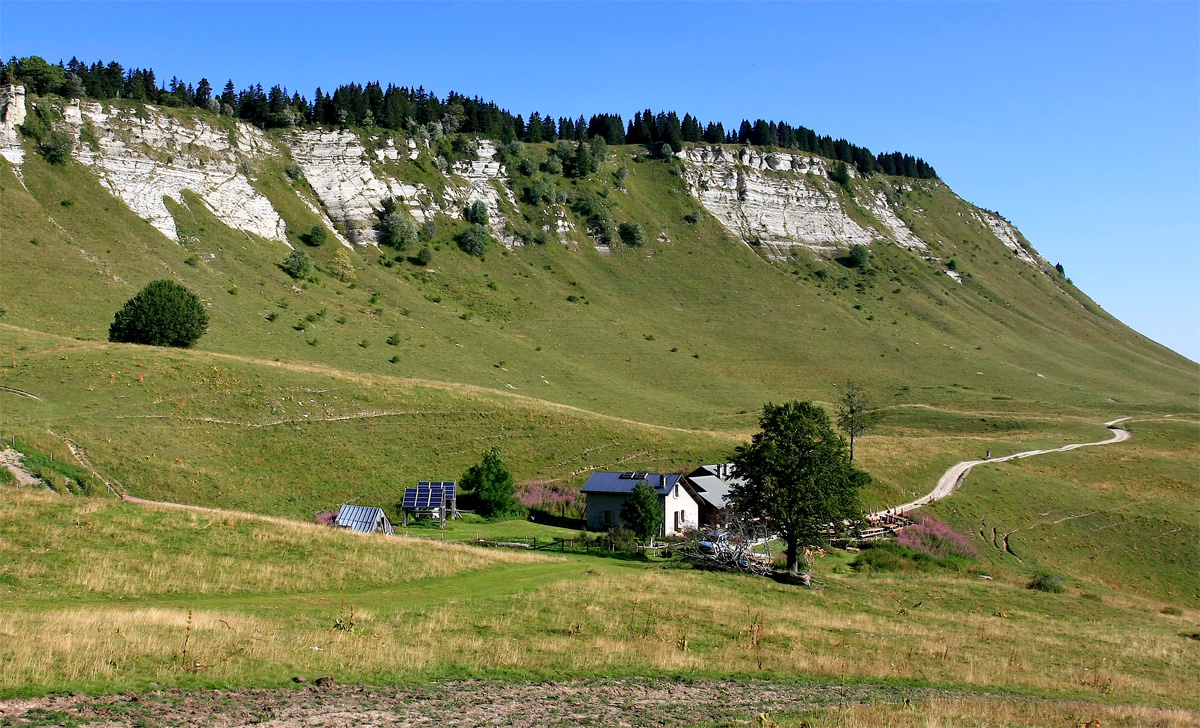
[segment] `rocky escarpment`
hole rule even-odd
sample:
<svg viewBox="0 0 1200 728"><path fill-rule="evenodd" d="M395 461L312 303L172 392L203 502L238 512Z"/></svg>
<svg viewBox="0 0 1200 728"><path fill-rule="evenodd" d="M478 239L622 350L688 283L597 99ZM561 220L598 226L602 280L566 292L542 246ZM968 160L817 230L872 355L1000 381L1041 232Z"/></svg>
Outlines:
<svg viewBox="0 0 1200 728"><path fill-rule="evenodd" d="M828 161L811 155L761 151L750 148L727 149L719 145L686 149L680 153L690 191L715 217L744 240L761 245L770 258L785 258L793 247L801 247L828 254L854 244L869 245L878 241L889 240L913 251L926 251L927 245L912 233L891 207L885 195L874 190L858 203L876 218L887 233L855 220L828 179Z"/></svg>
<svg viewBox="0 0 1200 728"><path fill-rule="evenodd" d="M414 139L407 139L402 147L392 139L370 138L375 147L371 154L359 135L348 130L332 131L297 131L285 138L292 154L330 217L341 225L350 239L360 244L373 243L377 240L373 227L384 200L390 197L403 202L417 221L424 221L440 213L457 216L463 207L478 200L486 205L493 230L504 241L502 200L515 207L515 200L506 185L507 173L502 164L495 159L496 148L489 140L479 141L476 160L459 162L452 167L443 189L437 193L424 184L404 181L388 173L389 163L415 159L422 150Z"/></svg>
<svg viewBox="0 0 1200 728"><path fill-rule="evenodd" d="M156 107L49 101L61 105L63 125L75 134L74 159L92 168L105 188L170 238L179 237L165 198L185 204L184 190L194 191L224 224L265 239L286 242L286 225L278 212L252 182L256 166L265 157L292 156L313 191L296 182L296 196L346 244L375 244L377 215L388 197L402 202L419 222L441 214L457 217L467 205L479 200L486 205L493 234L507 246L519 244L506 223L518 206L492 141L475 140L474 151L452 165L434 155L429 141L388 134L365 135L349 130L294 130L275 137L234 119L211 117L200 111L161 110ZM809 154L767 151L741 146L701 145L679 152L687 189L719 222L770 259L783 260L799 247L829 256L852 245L894 244L933 260L929 246L905 222L923 211L896 201L917 182L894 188L881 179L854 180L846 191L829 179L829 160ZM9 86L0 95L0 154L20 170L26 156L17 126L25 120L27 103L23 87ZM1021 260L1047 271L1050 265L998 214L972 208L969 214ZM561 213L553 233L570 245L572 222Z"/></svg>
<svg viewBox="0 0 1200 728"><path fill-rule="evenodd" d="M296 132L285 138L294 158L331 219L339 223L349 239L359 244L376 243L373 226L384 199L391 197L404 201L417 219L422 221L435 211L432 195L424 185L407 184L384 175L376 176L364 145L357 134L346 130L332 131L315 130ZM378 151L378 162L399 158L400 152L392 145Z"/></svg>
<svg viewBox="0 0 1200 728"><path fill-rule="evenodd" d="M1031 265L1041 268L1050 266L1049 261L1023 242L1015 227L997 214L989 211L980 211L974 214L976 219L985 224L1000 241L1013 252L1017 258Z"/></svg>
<svg viewBox="0 0 1200 728"><path fill-rule="evenodd" d="M64 109L64 121L73 128L77 139L74 155L77 161L93 168L102 185L134 211L171 239L179 239L174 219L164 202L164 197L183 203L182 191L189 190L200 196L213 213L228 226L271 240L285 241L286 225L267 198L252 186L247 175L253 171L253 157L277 153L265 135L246 124L234 124L228 131L199 120L182 120L146 105L144 114L135 109L74 100Z"/></svg>
<svg viewBox="0 0 1200 728"><path fill-rule="evenodd" d="M15 166L19 167L24 161L24 150L16 127L24 122L26 116L24 87L9 85L0 92L0 156L7 160Z"/></svg>

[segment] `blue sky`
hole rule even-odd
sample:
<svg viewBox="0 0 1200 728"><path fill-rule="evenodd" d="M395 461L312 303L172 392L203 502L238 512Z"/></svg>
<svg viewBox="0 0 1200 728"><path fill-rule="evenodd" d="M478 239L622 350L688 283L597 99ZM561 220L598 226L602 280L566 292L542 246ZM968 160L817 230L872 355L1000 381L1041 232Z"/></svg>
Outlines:
<svg viewBox="0 0 1200 728"><path fill-rule="evenodd" d="M0 54L109 61L154 68L161 79L208 77L214 86L281 83L310 97L315 87L373 80L483 96L526 116L534 110L559 116L611 112L627 117L642 108L687 110L704 120L783 119L881 151L899 150L926 158L958 194L1013 221L1038 249L1107 310L1145 335L1200 361L1200 4L1196 3L499 3L27 3L5 0L0 6Z"/></svg>

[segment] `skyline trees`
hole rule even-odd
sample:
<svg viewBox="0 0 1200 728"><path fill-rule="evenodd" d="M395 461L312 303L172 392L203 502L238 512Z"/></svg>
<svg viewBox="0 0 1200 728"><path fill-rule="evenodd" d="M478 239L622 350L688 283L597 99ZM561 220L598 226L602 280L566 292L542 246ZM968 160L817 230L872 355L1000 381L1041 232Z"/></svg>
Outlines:
<svg viewBox="0 0 1200 728"><path fill-rule="evenodd" d="M86 63L74 58L54 65L35 55L19 59L13 56L2 69L4 83L24 83L31 93L110 99L130 99L177 107L194 107L237 118L265 129L301 125L376 128L408 131L435 128L438 134L464 133L481 135L502 142L517 140L531 143L603 139L608 145L641 144L656 152L666 143L677 153L685 143L746 144L807 152L852 165L864 176L876 173L924 179L937 178L936 170L921 158L898 152L874 154L868 149L785 121L742 119L736 131L728 131L722 122L705 123L688 112L681 119L676 111L637 111L627 124L619 114L602 113L574 118L533 111L528 120L477 96L469 97L451 90L443 99L421 86L413 88L375 82L340 84L331 94L318 86L310 98L280 85L251 84L239 91L230 79L217 96L213 83L206 77L193 84L177 77L160 81L153 68L125 68L115 61Z"/></svg>

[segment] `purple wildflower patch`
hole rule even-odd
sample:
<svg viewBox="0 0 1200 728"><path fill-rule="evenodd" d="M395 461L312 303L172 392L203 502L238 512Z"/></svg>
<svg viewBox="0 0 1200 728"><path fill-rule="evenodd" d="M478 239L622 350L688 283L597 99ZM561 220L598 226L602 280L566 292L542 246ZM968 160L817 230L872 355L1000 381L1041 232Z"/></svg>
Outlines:
<svg viewBox="0 0 1200 728"><path fill-rule="evenodd" d="M325 512L316 516L315 523L322 525L331 526L335 525L336 513L334 512Z"/></svg>
<svg viewBox="0 0 1200 728"><path fill-rule="evenodd" d="M523 486L518 494L518 500L521 505L527 508L536 508L552 513L563 515L582 511L583 506L580 493L576 490L556 483L534 483Z"/></svg>
<svg viewBox="0 0 1200 728"><path fill-rule="evenodd" d="M955 531L946 523L932 516L917 516L914 524L903 529L898 536L898 542L916 553L921 553L937 558L955 557L970 558L977 554L977 549L970 544L966 537Z"/></svg>

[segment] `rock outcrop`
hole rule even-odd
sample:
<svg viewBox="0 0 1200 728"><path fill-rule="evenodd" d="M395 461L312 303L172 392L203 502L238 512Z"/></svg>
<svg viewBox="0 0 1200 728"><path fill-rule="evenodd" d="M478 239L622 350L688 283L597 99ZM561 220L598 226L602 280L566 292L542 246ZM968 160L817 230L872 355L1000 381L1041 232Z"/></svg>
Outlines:
<svg viewBox="0 0 1200 728"><path fill-rule="evenodd" d="M26 117L25 98L25 90L23 86L7 85L0 93L0 155L18 168L24 161L25 155L16 126L24 123Z"/></svg>
<svg viewBox="0 0 1200 728"><path fill-rule="evenodd" d="M1046 268L1050 266L1049 261L1032 249L1023 244L1017 231L1009 222L998 215L989 211L981 211L975 214L976 219L984 223L1001 242L1014 253L1017 258L1029 264L1039 268Z"/></svg>
<svg viewBox="0 0 1200 728"><path fill-rule="evenodd" d="M684 162L685 176L690 191L718 220L748 243L761 245L770 258L785 258L794 246L825 253L854 244L869 245L878 237L851 218L827 182L825 160L807 155L786 153L765 153L749 148L726 149L720 146L684 149L679 155Z"/></svg>
<svg viewBox="0 0 1200 728"><path fill-rule="evenodd" d="M502 164L495 159L496 148L490 140L479 141L477 160L455 163L440 195L423 184L406 182L388 174L384 165L390 162L415 159L422 151L415 140L407 139L403 150L391 140L372 139L379 143L372 159L358 134L344 131L299 131L287 138L292 153L331 219L340 223L354 243L365 244L377 242L373 228L384 199L390 197L403 201L415 219L423 221L439 213L457 217L465 206L479 200L487 207L493 233L509 246L517 242L503 235L505 215L502 206L503 200L515 207L515 200L506 183L507 173Z"/></svg>
<svg viewBox="0 0 1200 728"><path fill-rule="evenodd" d="M389 177L377 177L367 157L366 149L358 135L346 130L333 131L314 130L295 132L286 139L292 155L332 220L341 224L350 240L359 244L374 244L377 238L373 228L384 199L391 197L403 200L417 220L424 221L434 210L432 195L424 185L407 184ZM377 161L398 158L399 153L393 146L378 151Z"/></svg>
<svg viewBox="0 0 1200 728"><path fill-rule="evenodd" d="M924 252L928 246L911 231L891 206L884 193L869 188L860 193L859 205L872 214L886 230L887 236L872 226L865 226L850 216L827 176L829 163L822 158L804 154L764 151L742 147L731 150L718 146L685 149L677 155L683 160L689 191L725 226L749 243L760 245L770 258L784 259L792 248L801 247L827 254L857 244L867 245L889 239L910 250Z"/></svg>
<svg viewBox="0 0 1200 728"><path fill-rule="evenodd" d="M286 241L286 225L268 199L252 186L247 175L256 156L277 153L265 135L249 125L237 122L232 131L222 130L201 120L182 121L147 104L145 113L74 100L64 110L64 121L74 129L77 141L74 155L77 161L93 168L102 185L165 235L178 241L175 222L164 201L165 196L184 204L183 190L195 192L225 225L271 240Z"/></svg>

